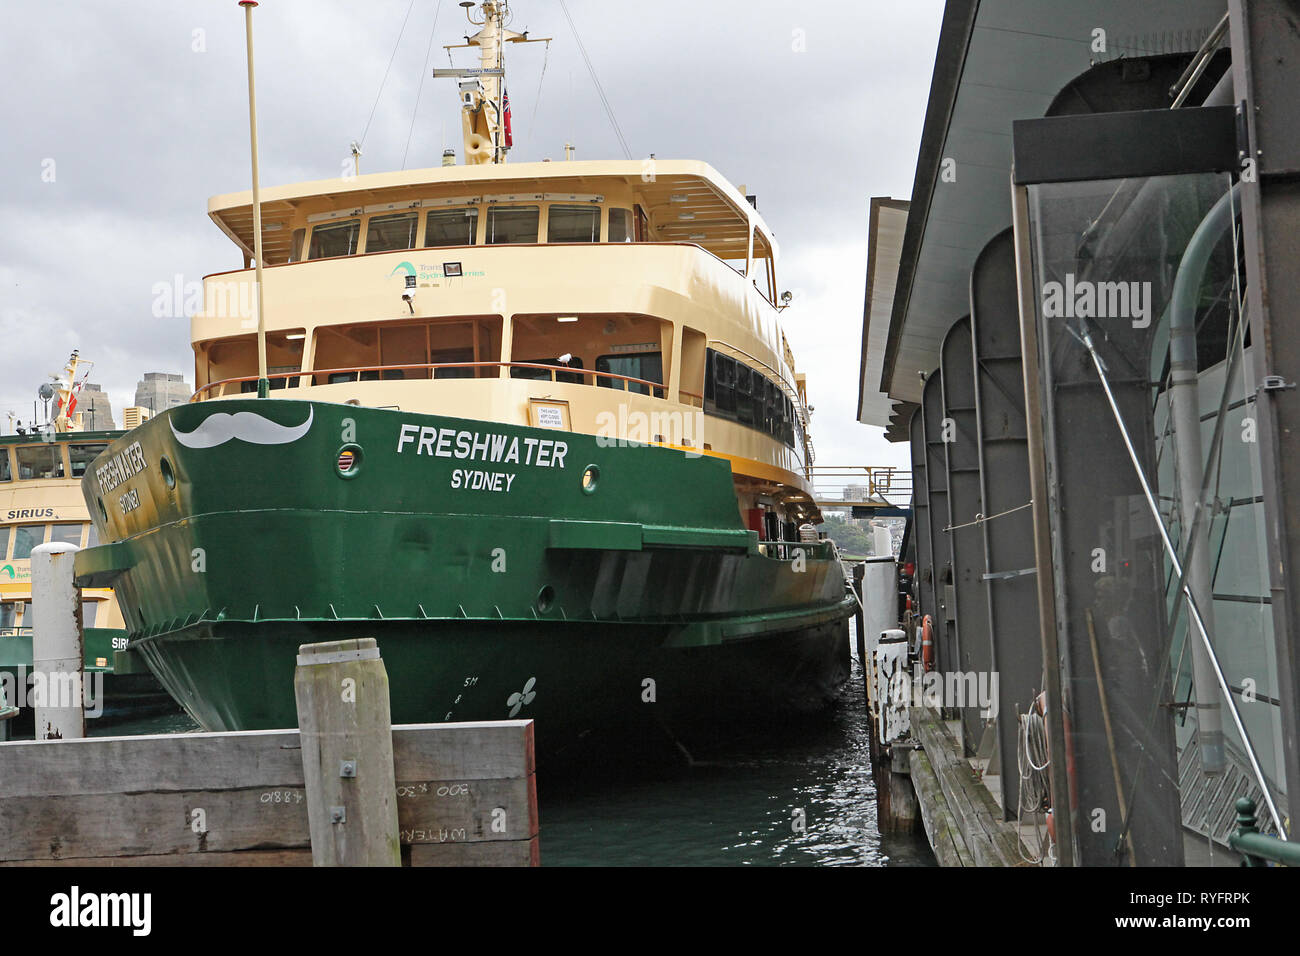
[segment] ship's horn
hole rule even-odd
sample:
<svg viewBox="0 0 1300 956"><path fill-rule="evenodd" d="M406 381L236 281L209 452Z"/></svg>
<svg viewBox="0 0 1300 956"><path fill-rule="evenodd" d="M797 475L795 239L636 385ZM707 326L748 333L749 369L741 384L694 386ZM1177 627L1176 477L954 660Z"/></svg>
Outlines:
<svg viewBox="0 0 1300 956"><path fill-rule="evenodd" d="M491 160L492 146L491 141L485 136L478 134L472 134L467 141L467 160L472 163L483 163Z"/></svg>

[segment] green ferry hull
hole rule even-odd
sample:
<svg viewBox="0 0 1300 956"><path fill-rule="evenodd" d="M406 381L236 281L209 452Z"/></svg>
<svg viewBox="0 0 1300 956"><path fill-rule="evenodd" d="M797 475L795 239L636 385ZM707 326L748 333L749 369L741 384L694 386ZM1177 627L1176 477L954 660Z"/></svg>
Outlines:
<svg viewBox="0 0 1300 956"><path fill-rule="evenodd" d="M172 409L116 442L88 470L82 485L104 544L77 556L79 581L114 586L128 621L132 645L176 699L208 730L295 726L292 677L298 644L355 637L376 637L390 677L393 720L404 722L534 717L543 747L621 723L708 727L753 714L815 709L832 700L848 674L847 620L852 609L838 561L821 545L799 546L769 558L740 522L729 465L718 459L563 432L325 403L268 399L209 403Z"/></svg>

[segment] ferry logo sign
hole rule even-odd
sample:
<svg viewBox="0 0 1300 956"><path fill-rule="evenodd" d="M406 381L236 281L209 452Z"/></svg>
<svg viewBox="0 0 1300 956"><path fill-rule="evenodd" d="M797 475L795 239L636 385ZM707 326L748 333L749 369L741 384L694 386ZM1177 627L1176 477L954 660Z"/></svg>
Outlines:
<svg viewBox="0 0 1300 956"><path fill-rule="evenodd" d="M314 409L309 407L309 416L302 424L295 426L284 426L252 412L241 412L233 414L217 413L210 416L195 429L187 433L178 432L173 422L168 421L175 439L185 447L196 449L217 447L233 439L237 439L251 444L268 445L289 444L305 436L310 429L314 418Z"/></svg>

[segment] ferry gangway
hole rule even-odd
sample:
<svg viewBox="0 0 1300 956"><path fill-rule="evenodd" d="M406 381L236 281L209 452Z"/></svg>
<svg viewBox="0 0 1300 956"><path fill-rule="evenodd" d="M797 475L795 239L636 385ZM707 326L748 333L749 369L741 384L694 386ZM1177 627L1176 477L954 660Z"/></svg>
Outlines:
<svg viewBox="0 0 1300 956"><path fill-rule="evenodd" d="M891 466L845 466L815 465L810 469L815 503L822 509L850 509L856 518L877 517L909 517L911 512L912 486L912 471Z"/></svg>

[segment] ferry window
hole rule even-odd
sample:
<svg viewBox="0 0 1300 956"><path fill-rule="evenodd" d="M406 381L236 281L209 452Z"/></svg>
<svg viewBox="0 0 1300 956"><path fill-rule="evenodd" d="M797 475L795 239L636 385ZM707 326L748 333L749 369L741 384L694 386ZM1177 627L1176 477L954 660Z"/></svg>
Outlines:
<svg viewBox="0 0 1300 956"><path fill-rule="evenodd" d="M727 356L714 352L712 358L713 377L715 384L715 412L726 417L733 417L736 410L735 381L735 371L736 363Z"/></svg>
<svg viewBox="0 0 1300 956"><path fill-rule="evenodd" d="M431 363L438 364L471 363L475 361L474 348L453 348L451 349L435 349L432 354ZM458 368L443 368L434 370L435 378L440 379L465 378L474 378L476 369L472 367L460 367Z"/></svg>
<svg viewBox="0 0 1300 956"><path fill-rule="evenodd" d="M600 230L600 207L592 205L553 205L549 207L547 241L553 243L598 242Z"/></svg>
<svg viewBox="0 0 1300 956"><path fill-rule="evenodd" d="M72 476L78 478L83 476L89 464L108 447L106 443L99 444L69 444L69 454Z"/></svg>
<svg viewBox="0 0 1300 956"><path fill-rule="evenodd" d="M315 226L312 232L309 260L333 257L352 255L357 251L360 232L360 219L354 219L341 222Z"/></svg>
<svg viewBox="0 0 1300 956"><path fill-rule="evenodd" d="M88 529L87 548L96 547L99 543L99 539L97 531L93 524L89 524Z"/></svg>
<svg viewBox="0 0 1300 956"><path fill-rule="evenodd" d="M295 229L292 235L292 246L289 258L290 263L302 261L303 248L305 243L306 228Z"/></svg>
<svg viewBox="0 0 1300 956"><path fill-rule="evenodd" d="M93 628L96 623L98 602L90 600L82 602L82 613L83 627L88 628Z"/></svg>
<svg viewBox="0 0 1300 956"><path fill-rule="evenodd" d="M4 634L4 632L13 630L16 626L16 604L13 602L0 603L0 634Z"/></svg>
<svg viewBox="0 0 1300 956"><path fill-rule="evenodd" d="M33 548L44 542L45 534L45 525L25 525L14 528L13 560L29 560Z"/></svg>
<svg viewBox="0 0 1300 956"><path fill-rule="evenodd" d="M56 524L51 527L50 543L57 542L80 546L82 534L82 524Z"/></svg>
<svg viewBox="0 0 1300 956"><path fill-rule="evenodd" d="M365 250L368 253L410 249L414 247L418 222L418 212L370 217Z"/></svg>
<svg viewBox="0 0 1300 956"><path fill-rule="evenodd" d="M753 379L753 372L748 366L738 363L736 369L736 409L738 422L749 425L754 424L754 404L752 395Z"/></svg>
<svg viewBox="0 0 1300 956"><path fill-rule="evenodd" d="M64 478L62 457L58 445L44 445L42 446L29 446L16 448L18 475L21 480L56 478Z"/></svg>
<svg viewBox="0 0 1300 956"><path fill-rule="evenodd" d="M633 227L631 210L612 207L609 211L609 220L607 241L613 243L625 243L633 241Z"/></svg>
<svg viewBox="0 0 1300 956"><path fill-rule="evenodd" d="M523 206L492 207L489 211L487 223L487 240L488 244L536 243L538 238L540 206Z"/></svg>
<svg viewBox="0 0 1300 956"><path fill-rule="evenodd" d="M8 453L8 449L0 448L0 481L6 482L12 480L11 468Z"/></svg>
<svg viewBox="0 0 1300 956"><path fill-rule="evenodd" d="M561 365L557 357L522 360L525 365L540 365L553 366L564 369L584 369L582 358L576 357L572 358L567 365ZM550 374L546 369L512 367L511 372L511 378L533 380L550 380ZM561 371L556 373L556 381L573 384L582 384L587 377L575 372Z"/></svg>
<svg viewBox="0 0 1300 956"><path fill-rule="evenodd" d="M474 208L465 209L435 210L427 213L424 247L443 247L469 245L474 245L477 237L478 209Z"/></svg>
<svg viewBox="0 0 1300 956"><path fill-rule="evenodd" d="M8 545L10 536L10 530L8 527L0 526L0 560L4 560L7 556Z"/></svg>
<svg viewBox="0 0 1300 956"><path fill-rule="evenodd" d="M596 364L596 371L643 379L662 384L662 360L660 351L632 354L606 355L598 357ZM627 383L628 390L640 394L651 394L649 386L637 383ZM599 378L597 383L605 387L623 389L623 381Z"/></svg>

